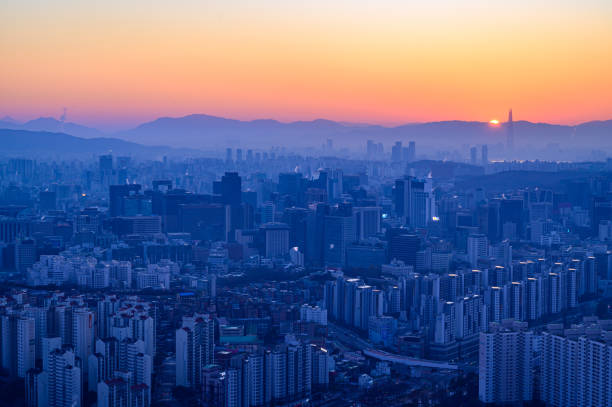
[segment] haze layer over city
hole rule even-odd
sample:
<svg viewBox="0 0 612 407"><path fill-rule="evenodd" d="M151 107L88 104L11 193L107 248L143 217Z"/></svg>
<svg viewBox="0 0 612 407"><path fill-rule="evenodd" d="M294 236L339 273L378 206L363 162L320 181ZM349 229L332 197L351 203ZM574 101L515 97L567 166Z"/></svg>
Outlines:
<svg viewBox="0 0 612 407"><path fill-rule="evenodd" d="M416 2L395 0L231 1L8 1L0 5L0 380L0 407L273 407L466 406L491 405L611 407L612 403L612 3L603 0L490 2L482 0Z"/></svg>

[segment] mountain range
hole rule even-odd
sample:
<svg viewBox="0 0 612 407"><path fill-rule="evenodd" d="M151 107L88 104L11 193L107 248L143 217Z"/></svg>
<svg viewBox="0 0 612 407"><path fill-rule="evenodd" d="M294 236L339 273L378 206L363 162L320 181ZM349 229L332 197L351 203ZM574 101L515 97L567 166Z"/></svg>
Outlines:
<svg viewBox="0 0 612 407"><path fill-rule="evenodd" d="M110 136L97 129L69 122L63 122L51 117L42 117L23 123L18 122L10 117L6 116L0 120L0 128L3 129L38 131L69 134L78 137L87 138L108 137Z"/></svg>
<svg viewBox="0 0 612 407"><path fill-rule="evenodd" d="M445 145L455 146L481 144L506 143L506 124L493 125L487 122L465 121L446 121L408 124L391 127L364 124L358 125L342 123L323 119L285 123L274 120L259 120L245 121L205 115L190 115L177 118L160 118L116 135L121 138L144 144L167 144L171 141L173 146L204 148L223 148L229 146L256 147L268 147L272 145L292 145L298 147L319 146L329 138L337 145L362 145L369 139L387 144L400 140L406 142L412 139L422 146L435 144L437 147ZM612 147L612 120L588 122L574 126L560 125L522 121L514 122L515 144L519 146L543 147L550 144L569 145L573 144Z"/></svg>
<svg viewBox="0 0 612 407"><path fill-rule="evenodd" d="M505 144L507 132L505 123L494 125L486 122L468 121L446 121L408 124L390 127L377 125L342 123L329 120L298 121L286 123L273 120L256 120L246 121L199 114L176 118L164 117L145 123L131 129L111 134L106 134L96 129L47 117L19 123L10 118L0 119L0 128L8 129L64 133L85 139L112 138L150 146L169 146L175 148L210 150L228 147L267 148L271 146L318 147L328 139L332 139L336 146L363 148L365 141L370 139L388 145L396 141L402 141L406 144L410 140L414 140L421 146L433 146L437 148L484 144ZM518 121L514 122L514 136L516 148L546 148L556 146L601 149L612 149L612 120L587 122L574 126Z"/></svg>
<svg viewBox="0 0 612 407"><path fill-rule="evenodd" d="M19 155L25 155L35 157L57 157L95 155L110 153L123 154L153 159L162 157L166 155L179 155L183 156L194 152L190 150L173 149L165 146L147 146L115 138L104 137L86 138L77 137L63 133L24 130L0 129L0 153L6 154L10 156Z"/></svg>

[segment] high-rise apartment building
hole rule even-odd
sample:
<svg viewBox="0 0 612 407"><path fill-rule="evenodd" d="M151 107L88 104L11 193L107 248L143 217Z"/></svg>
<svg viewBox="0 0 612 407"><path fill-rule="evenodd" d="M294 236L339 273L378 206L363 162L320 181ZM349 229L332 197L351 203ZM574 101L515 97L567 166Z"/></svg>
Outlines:
<svg viewBox="0 0 612 407"><path fill-rule="evenodd" d="M527 324L506 319L502 324L491 324L488 331L480 333L479 354L479 399L484 403L508 404L529 401L533 399L533 332L527 330Z"/></svg>
<svg viewBox="0 0 612 407"><path fill-rule="evenodd" d="M81 374L81 370L77 365L76 355L71 348L67 347L66 348L53 350L49 355L48 388L48 398L49 406L60 407L80 407L82 402L82 390L81 385L82 381Z"/></svg>
<svg viewBox="0 0 612 407"><path fill-rule="evenodd" d="M207 314L196 314L183 317L182 327L176 331L176 384L179 386L190 387L199 389L202 384L202 368L214 362L214 321Z"/></svg>
<svg viewBox="0 0 612 407"><path fill-rule="evenodd" d="M541 362L540 399L548 405L556 407L567 407L608 406L612 405L612 347L609 333L610 321L599 321L595 318L586 318L584 323L565 330L559 325L549 325L548 332L543 332L541 347Z"/></svg>
<svg viewBox="0 0 612 407"><path fill-rule="evenodd" d="M17 363L17 375L22 378L26 376L27 371L35 367L36 351L35 321L34 318L21 317L17 321L17 345L16 349ZM15 353L15 348L10 351Z"/></svg>
<svg viewBox="0 0 612 407"><path fill-rule="evenodd" d="M85 378L88 372L87 365L89 357L93 352L95 335L95 313L86 309L75 309L72 314L72 343L74 347L74 353L81 361L82 373Z"/></svg>

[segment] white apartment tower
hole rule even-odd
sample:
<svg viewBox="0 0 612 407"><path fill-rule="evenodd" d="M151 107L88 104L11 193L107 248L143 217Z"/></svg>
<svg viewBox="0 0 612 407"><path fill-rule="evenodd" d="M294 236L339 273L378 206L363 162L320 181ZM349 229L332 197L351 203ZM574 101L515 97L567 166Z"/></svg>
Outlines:
<svg viewBox="0 0 612 407"><path fill-rule="evenodd" d="M602 329L603 321L594 321L567 329L553 329L553 325L549 325L549 332L543 333L542 342L540 393L540 399L548 405L558 407L579 407L612 406L612 346L610 342L609 333ZM611 321L604 321L609 325Z"/></svg>
<svg viewBox="0 0 612 407"><path fill-rule="evenodd" d="M49 358L48 387L48 398L49 406L58 407L81 407L81 369L76 366L76 359L75 354L71 349L65 348L55 350L50 353Z"/></svg>
<svg viewBox="0 0 612 407"><path fill-rule="evenodd" d="M511 320L504 320L503 325L497 324L491 324L489 330L480 334L479 353L479 399L484 403L519 403L533 399L532 351L533 343L533 333L526 330L528 323L522 323Z"/></svg>
<svg viewBox="0 0 612 407"><path fill-rule="evenodd" d="M196 314L192 316L183 317L183 323L181 328L176 331L176 385L181 386L199 388L202 383L202 368L205 366L214 362L214 321L206 314Z"/></svg>
<svg viewBox="0 0 612 407"><path fill-rule="evenodd" d="M32 318L21 317L17 321L17 376L24 378L26 375L27 371L35 367L36 351L35 320ZM14 352L14 349L10 351Z"/></svg>

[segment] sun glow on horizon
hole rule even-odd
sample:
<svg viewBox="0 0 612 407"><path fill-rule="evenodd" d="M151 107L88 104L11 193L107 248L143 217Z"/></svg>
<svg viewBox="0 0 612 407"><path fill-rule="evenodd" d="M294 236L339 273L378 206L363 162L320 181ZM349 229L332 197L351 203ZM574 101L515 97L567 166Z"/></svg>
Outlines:
<svg viewBox="0 0 612 407"><path fill-rule="evenodd" d="M500 123L498 119L491 119L489 122L489 124L494 125L499 125L499 123Z"/></svg>
<svg viewBox="0 0 612 407"><path fill-rule="evenodd" d="M70 122L107 129L129 128L160 117L178 117L199 113L246 120L271 117L283 121L325 119L386 125L449 120L483 121L487 115L500 115L499 123L489 122L490 128L503 128L506 108L512 105L526 121L572 124L612 118L612 52L612 1L590 0L579 2L545 0L538 2L518 0L511 3L482 0L419 2L384 0L373 2L362 0L291 2L277 0L245 1L152 0L89 2L76 0L4 1L0 7L0 15L7 16L0 25L0 117L9 116L20 121L60 114L66 106ZM491 57L491 46L503 51Z"/></svg>

